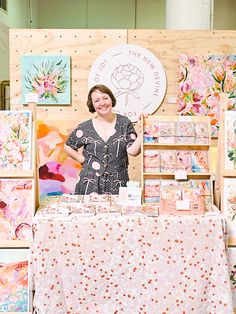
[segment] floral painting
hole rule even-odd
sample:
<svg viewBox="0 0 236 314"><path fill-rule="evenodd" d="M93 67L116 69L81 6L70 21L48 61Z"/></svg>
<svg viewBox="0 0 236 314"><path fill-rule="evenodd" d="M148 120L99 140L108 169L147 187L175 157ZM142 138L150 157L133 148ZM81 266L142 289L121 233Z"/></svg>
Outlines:
<svg viewBox="0 0 236 314"><path fill-rule="evenodd" d="M236 170L236 111L232 112L230 111L226 111L225 114L225 169L228 170Z"/></svg>
<svg viewBox="0 0 236 314"><path fill-rule="evenodd" d="M230 281L232 294L233 300L233 306L236 310L236 247L229 247L227 251L228 261L229 269Z"/></svg>
<svg viewBox="0 0 236 314"><path fill-rule="evenodd" d="M180 57L179 74L180 72L179 84L178 107L178 111L180 115L206 115L210 117L211 123L211 129L212 137L217 137L219 128L219 118L220 110L219 106L220 100L220 95L223 93L228 95L228 110L236 110L236 55L226 56L228 55L216 56L212 55L206 56L193 56L183 55Z"/></svg>
<svg viewBox="0 0 236 314"><path fill-rule="evenodd" d="M31 148L32 126L32 117L30 111L6 111L2 110L0 113L0 169L5 170L17 169L21 169L26 170L31 168Z"/></svg>
<svg viewBox="0 0 236 314"><path fill-rule="evenodd" d="M227 219L228 231L229 240L232 241L236 241L236 178L224 178L223 181L224 192L223 197L223 206L225 215Z"/></svg>
<svg viewBox="0 0 236 314"><path fill-rule="evenodd" d="M29 299L28 276L29 255L27 249L15 249L0 249L0 308L0 312L29 312Z"/></svg>
<svg viewBox="0 0 236 314"><path fill-rule="evenodd" d="M33 179L0 179L0 240L32 240L31 224L32 226L32 218L34 211L34 201L33 197L34 193Z"/></svg>
<svg viewBox="0 0 236 314"><path fill-rule="evenodd" d="M45 119L42 121L38 121L38 134L39 166L39 177L40 193L41 199L48 195L58 195L66 193L74 193L75 187L81 167L81 165L69 157L64 152L64 144L69 134L78 123L77 119L73 115L67 120L49 120Z"/></svg>
<svg viewBox="0 0 236 314"><path fill-rule="evenodd" d="M70 104L70 56L42 56L22 56L22 103L25 103L25 95L28 93L34 93L38 95L38 104L52 104L61 105Z"/></svg>

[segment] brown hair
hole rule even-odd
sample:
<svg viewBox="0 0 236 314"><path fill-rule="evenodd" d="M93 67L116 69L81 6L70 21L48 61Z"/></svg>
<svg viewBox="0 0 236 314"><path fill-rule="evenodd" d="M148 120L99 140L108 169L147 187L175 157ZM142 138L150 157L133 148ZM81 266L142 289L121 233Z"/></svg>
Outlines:
<svg viewBox="0 0 236 314"><path fill-rule="evenodd" d="M90 89L90 90L88 94L87 102L87 106L88 106L90 112L93 113L95 112L94 106L93 105L91 96L94 91L99 90L101 92L109 95L112 101L112 106L113 108L116 104L116 99L112 92L109 88L104 85L99 84L94 86Z"/></svg>

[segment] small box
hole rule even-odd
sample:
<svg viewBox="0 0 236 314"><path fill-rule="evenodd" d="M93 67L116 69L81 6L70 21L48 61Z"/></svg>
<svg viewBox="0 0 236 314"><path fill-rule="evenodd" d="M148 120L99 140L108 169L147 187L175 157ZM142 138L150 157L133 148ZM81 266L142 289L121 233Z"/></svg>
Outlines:
<svg viewBox="0 0 236 314"><path fill-rule="evenodd" d="M141 188L139 187L120 187L119 190L119 202L118 200L119 205L128 205L132 206L136 205L140 206L141 204Z"/></svg>

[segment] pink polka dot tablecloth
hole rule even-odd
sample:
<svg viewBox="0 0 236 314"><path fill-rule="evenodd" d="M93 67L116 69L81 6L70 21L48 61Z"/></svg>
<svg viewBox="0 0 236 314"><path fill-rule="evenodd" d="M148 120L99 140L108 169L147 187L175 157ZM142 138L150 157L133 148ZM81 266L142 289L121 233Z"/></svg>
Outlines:
<svg viewBox="0 0 236 314"><path fill-rule="evenodd" d="M34 238L31 250L31 269L32 281L35 291L34 302L35 314L96 314L113 314L117 313L136 314L187 314L191 313L202 314L224 314L233 313L232 306L232 301L224 239L224 218L219 214L200 216L171 216L161 215L157 217L150 217L143 214L135 215L118 215L100 214L88 217L77 214L67 216L60 214L49 206L43 205L35 215L33 224ZM57 207L63 206L58 203Z"/></svg>

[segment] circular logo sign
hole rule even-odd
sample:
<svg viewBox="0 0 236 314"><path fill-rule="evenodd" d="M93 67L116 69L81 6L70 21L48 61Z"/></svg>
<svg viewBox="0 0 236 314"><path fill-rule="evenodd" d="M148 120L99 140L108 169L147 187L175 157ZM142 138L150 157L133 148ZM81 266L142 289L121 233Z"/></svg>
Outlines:
<svg viewBox="0 0 236 314"><path fill-rule="evenodd" d="M116 106L113 108L114 112L127 116L133 122L138 120L140 113L152 114L160 105L165 95L166 89L166 77L164 69L157 57L148 50L140 46L128 44L124 44L110 48L100 55L92 66L89 75L88 82L89 88L97 84L101 84L105 85L111 89L117 101Z"/></svg>

